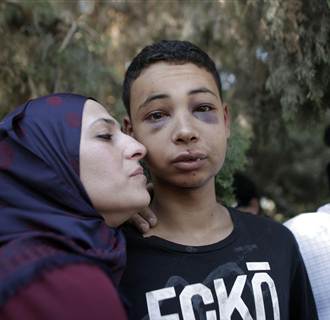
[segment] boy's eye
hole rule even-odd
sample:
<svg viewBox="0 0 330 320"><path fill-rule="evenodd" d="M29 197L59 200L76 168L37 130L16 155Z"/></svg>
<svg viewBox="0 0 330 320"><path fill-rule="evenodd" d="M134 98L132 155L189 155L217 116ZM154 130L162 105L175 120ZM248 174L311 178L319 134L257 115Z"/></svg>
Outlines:
<svg viewBox="0 0 330 320"><path fill-rule="evenodd" d="M103 140L107 140L107 141L111 140L112 136L111 134L101 134L97 135L97 138L99 138Z"/></svg>
<svg viewBox="0 0 330 320"><path fill-rule="evenodd" d="M157 111L153 111L155 112L152 112L148 115L147 115L146 119L151 121L156 122L161 120L165 118L166 116L167 118L167 114L163 113L165 112Z"/></svg>
<svg viewBox="0 0 330 320"><path fill-rule="evenodd" d="M207 105L198 105L200 106L196 107L194 111L197 112L207 112L213 110L213 108L211 106Z"/></svg>

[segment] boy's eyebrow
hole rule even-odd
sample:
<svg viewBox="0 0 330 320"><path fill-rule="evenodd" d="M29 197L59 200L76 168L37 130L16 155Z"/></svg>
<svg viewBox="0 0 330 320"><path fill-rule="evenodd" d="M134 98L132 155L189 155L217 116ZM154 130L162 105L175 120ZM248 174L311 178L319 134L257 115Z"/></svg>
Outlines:
<svg viewBox="0 0 330 320"><path fill-rule="evenodd" d="M209 89L205 87L199 87L201 88L194 89L188 92L188 95L192 95L202 93L209 93L216 97L218 96L215 93Z"/></svg>
<svg viewBox="0 0 330 320"><path fill-rule="evenodd" d="M138 110L144 107L152 101L160 99L165 99L170 98L170 95L166 94L155 94L148 97L147 98L138 108ZM202 93L209 93L216 97L218 96L215 93L209 89L205 87L201 87L192 90L188 92L188 95L192 95Z"/></svg>
<svg viewBox="0 0 330 320"><path fill-rule="evenodd" d="M155 94L153 95L152 95L148 97L147 98L138 108L139 109L146 106L148 104L152 101L160 99L166 99L171 97L167 94Z"/></svg>

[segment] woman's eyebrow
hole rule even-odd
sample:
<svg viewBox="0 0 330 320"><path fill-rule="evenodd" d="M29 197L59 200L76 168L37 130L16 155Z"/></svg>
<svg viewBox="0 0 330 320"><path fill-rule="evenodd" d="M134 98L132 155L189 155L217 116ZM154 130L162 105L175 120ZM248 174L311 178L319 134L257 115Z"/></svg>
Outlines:
<svg viewBox="0 0 330 320"><path fill-rule="evenodd" d="M113 120L115 119L105 118L100 118L98 119L97 119L91 123L90 127L95 125L96 124L100 122L106 123L106 124L120 128L120 126L117 121Z"/></svg>

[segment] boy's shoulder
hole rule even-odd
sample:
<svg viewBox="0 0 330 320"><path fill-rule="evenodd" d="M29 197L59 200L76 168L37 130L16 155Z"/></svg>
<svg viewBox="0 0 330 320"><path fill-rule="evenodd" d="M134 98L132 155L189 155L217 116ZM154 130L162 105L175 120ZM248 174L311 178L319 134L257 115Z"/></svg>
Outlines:
<svg viewBox="0 0 330 320"><path fill-rule="evenodd" d="M267 234L271 237L284 237L284 238L295 242L294 237L291 231L282 224L268 217L262 216L253 215L255 214L240 211L234 208L228 208L235 226L238 226L238 228L248 230L249 234L256 234L258 237L262 234Z"/></svg>
<svg viewBox="0 0 330 320"><path fill-rule="evenodd" d="M250 242L261 243L266 246L275 244L279 246L286 246L295 250L297 245L294 235L290 230L280 223L266 217L254 215L250 213L242 212L234 208L227 207L234 225L234 230L227 238L220 241L222 245L226 242L231 243L236 240L240 242ZM138 246L146 247L144 246L152 247L156 246L167 247L169 242L155 236L146 238L131 224L125 224L122 228L129 246L140 247Z"/></svg>

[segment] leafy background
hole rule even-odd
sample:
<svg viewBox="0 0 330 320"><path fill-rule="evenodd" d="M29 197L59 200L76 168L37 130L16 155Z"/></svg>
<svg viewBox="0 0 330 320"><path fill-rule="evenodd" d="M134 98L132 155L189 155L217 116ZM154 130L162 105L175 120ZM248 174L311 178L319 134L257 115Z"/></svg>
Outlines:
<svg viewBox="0 0 330 320"><path fill-rule="evenodd" d="M323 133L326 126L330 124L330 0L208 0L200 1L196 0L66 1L1 0L0 8L0 119L13 108L27 99L52 92L70 91L96 97L120 119L125 113L120 99L122 82L125 69L134 55L147 44L163 39L178 39L191 41L203 48L214 58L223 82L225 99L231 110L233 126L229 149L225 166L217 178L218 195L227 203L233 202L231 186L233 171L243 170L255 181L262 195L275 205L273 212L281 213L280 218L291 216L299 212L313 210L319 205L329 200L329 191L325 175L325 167L330 158L330 152L323 143Z"/></svg>

